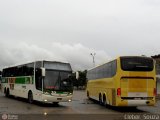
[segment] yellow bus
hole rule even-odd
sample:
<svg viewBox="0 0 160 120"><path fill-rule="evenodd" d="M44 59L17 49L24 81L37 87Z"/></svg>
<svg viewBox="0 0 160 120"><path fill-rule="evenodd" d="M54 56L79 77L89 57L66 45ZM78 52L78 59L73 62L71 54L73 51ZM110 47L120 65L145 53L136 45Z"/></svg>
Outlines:
<svg viewBox="0 0 160 120"><path fill-rule="evenodd" d="M88 78L86 93L87 91L87 97L93 99L98 100L100 104L104 105L119 106L137 106L142 105L151 106L155 105L156 87L156 78L155 67L155 63L153 59L149 57L139 56L121 56L114 60L104 64L96 67L87 71L87 80Z"/></svg>

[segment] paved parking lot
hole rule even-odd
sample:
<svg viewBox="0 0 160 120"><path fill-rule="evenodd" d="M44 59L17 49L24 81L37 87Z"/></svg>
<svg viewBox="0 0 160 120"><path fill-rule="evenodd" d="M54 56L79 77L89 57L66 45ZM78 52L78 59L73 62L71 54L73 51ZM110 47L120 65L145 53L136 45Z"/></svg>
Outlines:
<svg viewBox="0 0 160 120"><path fill-rule="evenodd" d="M67 102L61 103L60 102L58 106L55 106L51 104L43 104L37 103L31 104L27 103L25 99L10 98L6 98L3 94L0 94L0 114L2 115L4 114L11 115L11 117L18 116L18 119L28 119L28 117L30 117L29 119L51 119L55 118L56 119L60 118L60 116L65 119L69 119L73 118L78 119L97 119L101 118L102 119L106 117L106 116L112 119L118 118L119 119L125 119L124 116L126 115L135 114L139 115L139 114L143 115L148 114L159 114L160 112L160 101L157 101L157 102L156 106L152 107L147 107L127 108L121 108L107 107L101 106L95 101L89 100L87 99L85 91L74 91L73 101L71 102Z"/></svg>

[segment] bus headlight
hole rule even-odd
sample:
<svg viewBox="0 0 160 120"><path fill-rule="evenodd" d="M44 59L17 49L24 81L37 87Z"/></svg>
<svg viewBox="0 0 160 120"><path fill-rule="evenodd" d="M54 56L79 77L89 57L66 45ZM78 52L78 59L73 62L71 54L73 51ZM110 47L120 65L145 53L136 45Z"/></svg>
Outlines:
<svg viewBox="0 0 160 120"><path fill-rule="evenodd" d="M67 101L71 102L73 100L70 99Z"/></svg>
<svg viewBox="0 0 160 120"><path fill-rule="evenodd" d="M68 93L68 95L72 95L74 93Z"/></svg>
<svg viewBox="0 0 160 120"><path fill-rule="evenodd" d="M47 114L47 112L44 112L45 117Z"/></svg>

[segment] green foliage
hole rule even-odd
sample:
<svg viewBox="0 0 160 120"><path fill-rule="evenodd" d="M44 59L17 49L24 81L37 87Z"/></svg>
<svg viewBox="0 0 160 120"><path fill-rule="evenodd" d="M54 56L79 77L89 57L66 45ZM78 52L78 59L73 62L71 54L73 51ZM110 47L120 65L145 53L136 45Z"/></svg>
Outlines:
<svg viewBox="0 0 160 120"><path fill-rule="evenodd" d="M87 70L83 70L85 71L78 71L79 73L79 77L80 78L76 79L76 73L73 73L71 77L73 84L73 86L76 86L78 90L79 86L86 86L86 78Z"/></svg>

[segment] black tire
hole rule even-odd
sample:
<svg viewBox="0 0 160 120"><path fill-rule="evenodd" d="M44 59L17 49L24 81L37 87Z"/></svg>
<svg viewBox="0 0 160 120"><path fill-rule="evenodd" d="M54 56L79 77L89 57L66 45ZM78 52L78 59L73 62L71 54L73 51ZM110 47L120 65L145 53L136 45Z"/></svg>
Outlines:
<svg viewBox="0 0 160 120"><path fill-rule="evenodd" d="M8 87L5 93L5 96L8 97L10 96L10 92Z"/></svg>
<svg viewBox="0 0 160 120"><path fill-rule="evenodd" d="M6 97L6 88L4 88L4 93Z"/></svg>
<svg viewBox="0 0 160 120"><path fill-rule="evenodd" d="M106 96L104 94L103 97L103 105L106 106L107 104L106 100Z"/></svg>
<svg viewBox="0 0 160 120"><path fill-rule="evenodd" d="M88 90L87 93L87 98L90 99Z"/></svg>
<svg viewBox="0 0 160 120"><path fill-rule="evenodd" d="M102 105L103 105L102 99L102 95L100 93L99 96L99 104Z"/></svg>
<svg viewBox="0 0 160 120"><path fill-rule="evenodd" d="M31 105L33 102L33 95L31 91L29 91L28 96L28 101Z"/></svg>

